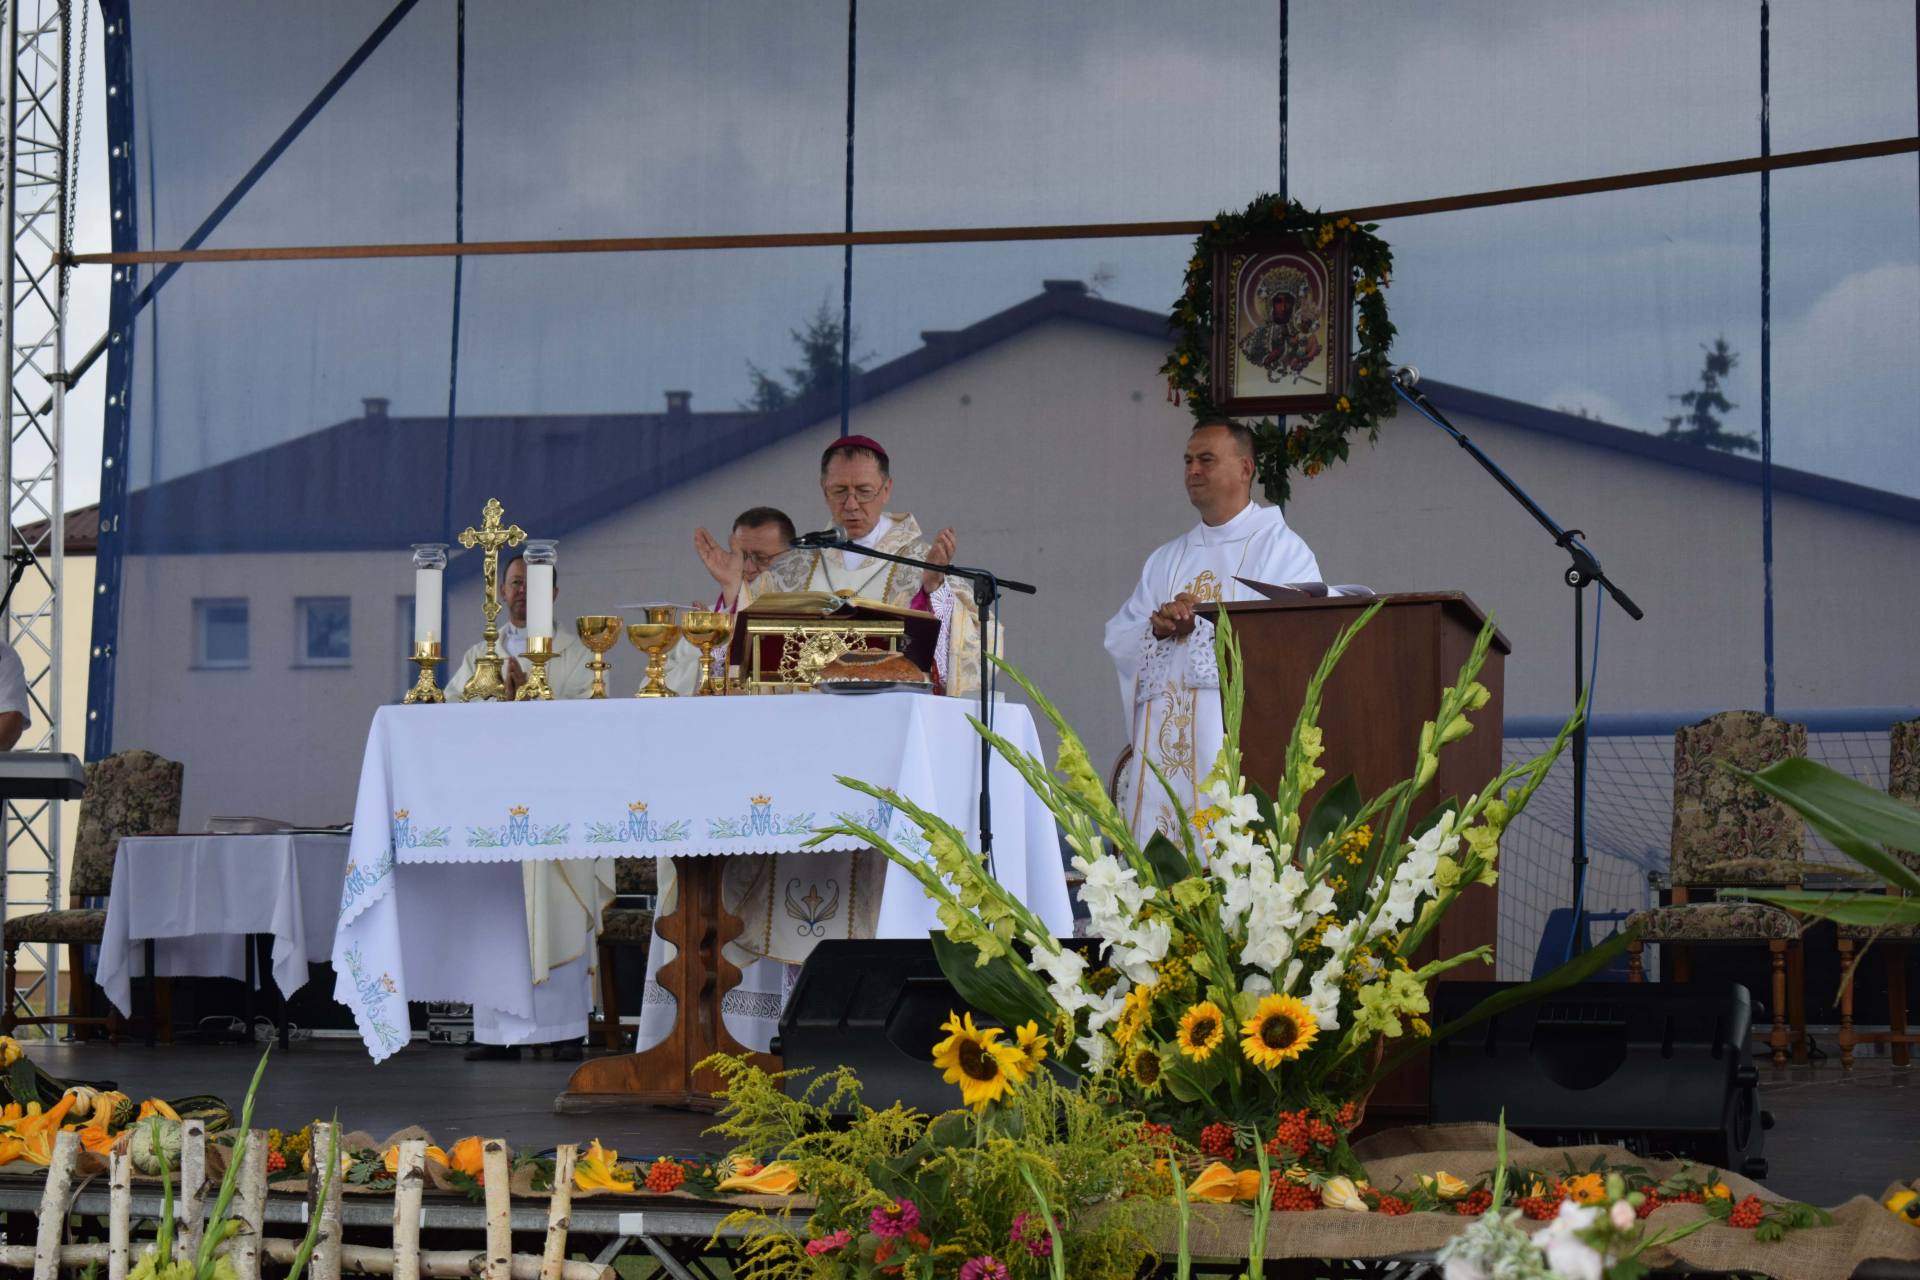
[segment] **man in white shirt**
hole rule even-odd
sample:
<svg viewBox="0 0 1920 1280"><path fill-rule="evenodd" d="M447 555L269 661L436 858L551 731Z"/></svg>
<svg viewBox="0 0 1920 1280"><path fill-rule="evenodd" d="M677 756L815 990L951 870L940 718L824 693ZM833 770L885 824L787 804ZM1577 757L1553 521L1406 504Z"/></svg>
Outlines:
<svg viewBox="0 0 1920 1280"><path fill-rule="evenodd" d="M1105 645L1116 666L1133 752L1125 784L1130 823L1142 841L1159 829L1177 840L1173 807L1147 763L1158 766L1190 813L1200 784L1212 767L1223 738L1213 626L1193 612L1198 605L1261 598L1239 580L1243 578L1274 584L1320 581L1317 561L1305 542L1288 527L1279 509L1255 504L1250 491L1256 468L1252 433L1239 423L1216 418L1195 427L1184 454L1186 492L1202 521L1149 555L1134 593L1106 625Z"/></svg>
<svg viewBox="0 0 1920 1280"><path fill-rule="evenodd" d="M0 641L0 750L12 750L31 723L31 702L28 692L22 660L11 645Z"/></svg>
<svg viewBox="0 0 1920 1280"><path fill-rule="evenodd" d="M790 549L796 533L792 520L781 510L768 506L757 506L742 512L734 522L727 545L723 547L705 528L696 529L694 537L696 552L722 591L715 604L716 611L735 611L742 588L753 581Z"/></svg>

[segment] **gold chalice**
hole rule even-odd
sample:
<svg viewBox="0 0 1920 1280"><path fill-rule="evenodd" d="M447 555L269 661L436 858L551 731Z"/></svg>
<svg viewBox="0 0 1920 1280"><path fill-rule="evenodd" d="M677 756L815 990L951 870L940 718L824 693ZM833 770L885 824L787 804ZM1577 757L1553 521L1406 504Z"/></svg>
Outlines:
<svg viewBox="0 0 1920 1280"><path fill-rule="evenodd" d="M681 628L675 620L678 611L676 606L655 606L644 609L648 620L627 625L628 636L635 647L649 656L645 681L635 697L646 698L675 696L664 680L666 654L680 638Z"/></svg>
<svg viewBox="0 0 1920 1280"><path fill-rule="evenodd" d="M692 610L685 617L680 628L686 639L700 648L700 669L703 677L696 691L697 695L719 695L725 693L725 681L712 673L712 654L714 649L728 640L732 629L732 617L729 613L707 610Z"/></svg>
<svg viewBox="0 0 1920 1280"><path fill-rule="evenodd" d="M603 656L619 642L624 619L616 615L584 615L576 618L577 633L582 642L594 655L588 665L593 674L593 683L590 698L603 699L608 696L604 677L610 666Z"/></svg>

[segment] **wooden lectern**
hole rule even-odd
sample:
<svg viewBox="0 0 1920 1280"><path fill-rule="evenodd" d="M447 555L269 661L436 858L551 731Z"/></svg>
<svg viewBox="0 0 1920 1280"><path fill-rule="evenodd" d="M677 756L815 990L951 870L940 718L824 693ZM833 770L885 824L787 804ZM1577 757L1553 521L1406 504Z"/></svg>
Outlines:
<svg viewBox="0 0 1920 1280"><path fill-rule="evenodd" d="M1411 775L1423 722L1435 718L1442 690L1456 679L1486 617L1461 593L1422 593L1379 597L1240 602L1224 605L1245 659L1246 689L1242 742L1246 778L1270 792L1284 770L1285 751L1310 677L1336 636L1378 600L1384 607L1348 648L1325 687L1320 718L1326 750L1318 764L1327 774L1305 805L1307 813L1323 789L1352 773L1363 796L1371 797ZM1438 776L1415 800L1411 812L1416 821L1449 796L1462 800L1481 790L1501 769L1504 659L1511 647L1497 632L1478 679L1492 694L1487 706L1471 716L1475 732L1441 750ZM1493 887L1477 886L1463 893L1419 953L1422 960L1496 942L1498 897ZM1424 1055L1382 1082L1369 1104L1369 1118L1401 1123L1423 1120L1426 1112L1427 1063ZM1489 965L1462 965L1439 980L1486 980L1494 977ZM1209 605L1198 612L1211 618L1224 606Z"/></svg>

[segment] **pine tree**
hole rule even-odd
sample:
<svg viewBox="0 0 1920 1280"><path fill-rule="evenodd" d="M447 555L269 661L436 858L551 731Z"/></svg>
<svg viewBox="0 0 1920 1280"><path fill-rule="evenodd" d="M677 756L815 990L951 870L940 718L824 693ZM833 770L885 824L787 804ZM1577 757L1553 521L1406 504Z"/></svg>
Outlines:
<svg viewBox="0 0 1920 1280"><path fill-rule="evenodd" d="M838 395L842 338L841 319L828 302L823 301L802 329L789 330L798 351L800 364L786 368L786 381L769 373L751 361L747 362L753 391L745 407L758 412L775 412L819 394ZM849 371L856 376L862 371L856 360Z"/></svg>
<svg viewBox="0 0 1920 1280"><path fill-rule="evenodd" d="M1737 365L1739 356L1721 335L1711 347L1701 346L1706 353L1697 388L1668 397L1681 403L1685 413L1666 417L1667 429L1664 438L1682 443L1730 451L1756 452L1759 446L1753 434L1727 431L1722 416L1739 406L1727 398L1723 390L1723 382Z"/></svg>

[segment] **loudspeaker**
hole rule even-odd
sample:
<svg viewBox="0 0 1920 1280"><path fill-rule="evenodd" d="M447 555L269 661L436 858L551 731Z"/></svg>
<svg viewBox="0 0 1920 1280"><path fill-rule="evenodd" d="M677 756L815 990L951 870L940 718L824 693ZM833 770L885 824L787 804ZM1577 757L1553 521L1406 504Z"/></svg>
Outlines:
<svg viewBox="0 0 1920 1280"><path fill-rule="evenodd" d="M1504 1108L1508 1130L1543 1145L1621 1144L1637 1155L1678 1157L1760 1179L1767 1171L1760 1147L1773 1118L1758 1107L1758 1072L1746 1053L1752 1015L1750 993L1742 986L1588 983L1506 1011L1433 1047L1429 1112L1434 1123L1497 1120ZM1434 985L1436 1025L1463 1015L1481 1000L1520 984L1459 982Z"/></svg>
<svg viewBox="0 0 1920 1280"><path fill-rule="evenodd" d="M959 1093L931 1063L932 1046L945 1037L939 1028L952 1012L971 1012L941 972L929 941L912 939L822 940L807 957L780 1023L779 1037L773 1048L788 1069L809 1068L808 1076L786 1080L788 1095L797 1096L819 1075L846 1065L858 1074L865 1104L881 1110L896 1102L932 1114L959 1106Z"/></svg>

